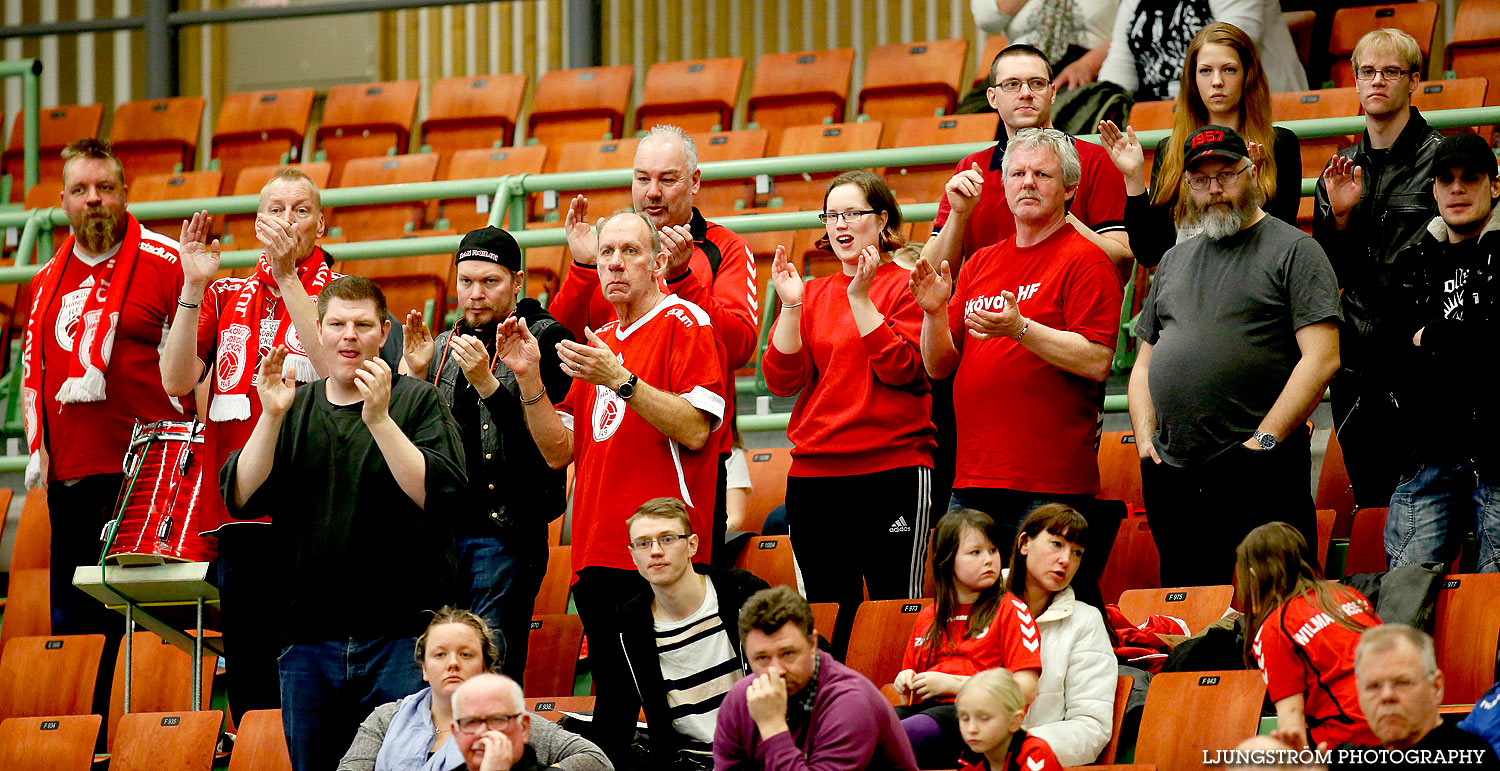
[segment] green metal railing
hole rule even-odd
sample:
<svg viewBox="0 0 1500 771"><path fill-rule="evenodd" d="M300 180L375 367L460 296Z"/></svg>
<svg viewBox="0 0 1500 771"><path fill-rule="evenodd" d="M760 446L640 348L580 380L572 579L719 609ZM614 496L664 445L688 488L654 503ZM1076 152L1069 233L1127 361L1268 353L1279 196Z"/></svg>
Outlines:
<svg viewBox="0 0 1500 771"><path fill-rule="evenodd" d="M42 63L36 59L23 59L19 60L0 61L0 78L22 77L23 137L23 190L28 189L39 181L40 88L38 78L42 71Z"/></svg>

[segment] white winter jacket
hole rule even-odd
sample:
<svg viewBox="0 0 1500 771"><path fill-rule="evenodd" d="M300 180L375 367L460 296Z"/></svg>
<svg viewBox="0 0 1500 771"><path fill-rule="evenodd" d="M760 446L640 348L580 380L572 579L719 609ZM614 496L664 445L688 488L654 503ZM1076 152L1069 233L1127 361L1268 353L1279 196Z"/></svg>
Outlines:
<svg viewBox="0 0 1500 771"><path fill-rule="evenodd" d="M1048 607L1036 620L1040 628L1042 666L1037 697L1027 713L1022 727L1030 734L1045 739L1063 766L1080 766L1094 762L1110 738L1118 667L1101 612L1092 606L1075 600L1073 588L1069 587L1056 595Z"/></svg>

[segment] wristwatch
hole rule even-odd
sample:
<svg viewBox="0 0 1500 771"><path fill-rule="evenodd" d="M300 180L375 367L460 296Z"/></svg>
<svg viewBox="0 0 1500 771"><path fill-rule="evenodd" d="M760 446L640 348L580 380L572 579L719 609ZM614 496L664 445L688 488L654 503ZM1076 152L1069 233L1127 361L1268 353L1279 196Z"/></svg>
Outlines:
<svg viewBox="0 0 1500 771"><path fill-rule="evenodd" d="M1277 444L1277 438L1272 434L1261 431L1256 431L1253 435L1253 439L1258 442L1262 450L1271 450L1275 448Z"/></svg>
<svg viewBox="0 0 1500 771"><path fill-rule="evenodd" d="M635 374L631 374L626 381L619 386L616 390L617 395L623 400L627 400L631 399L635 392L636 386L638 382L638 378Z"/></svg>

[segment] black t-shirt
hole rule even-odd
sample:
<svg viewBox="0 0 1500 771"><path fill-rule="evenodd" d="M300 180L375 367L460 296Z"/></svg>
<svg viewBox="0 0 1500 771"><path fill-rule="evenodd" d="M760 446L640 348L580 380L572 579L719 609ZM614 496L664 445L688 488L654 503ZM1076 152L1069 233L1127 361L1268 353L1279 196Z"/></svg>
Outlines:
<svg viewBox="0 0 1500 771"><path fill-rule="evenodd" d="M425 625L424 613L457 599L457 584L451 513L466 481L463 452L456 425L433 385L393 373L389 416L422 453L426 466L426 502L420 508L400 488L361 415L363 403L336 406L327 400L325 379L299 387L278 436L272 471L243 508L236 510L233 493L240 450L231 453L221 474L221 489L232 516L248 518L270 515L275 539L283 551L263 556L278 565L287 602L287 617L280 622L284 642L295 643L335 639L416 636Z"/></svg>
<svg viewBox="0 0 1500 771"><path fill-rule="evenodd" d="M1424 769L1453 769L1467 771L1496 771L1500 766L1493 748L1484 740L1445 721L1408 750L1387 750L1344 743L1332 751L1332 761L1329 766L1330 771L1344 771L1380 769L1402 769L1406 771L1420 771Z"/></svg>

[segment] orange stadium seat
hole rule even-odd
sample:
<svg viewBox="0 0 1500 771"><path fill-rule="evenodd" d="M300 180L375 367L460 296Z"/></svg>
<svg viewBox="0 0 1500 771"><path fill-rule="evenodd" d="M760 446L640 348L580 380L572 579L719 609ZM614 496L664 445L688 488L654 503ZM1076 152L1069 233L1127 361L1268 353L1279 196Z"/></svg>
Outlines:
<svg viewBox="0 0 1500 771"><path fill-rule="evenodd" d="M1330 509L1336 513L1331 538L1348 538L1356 505L1350 480L1344 464L1342 449L1338 442L1336 432L1330 431L1320 470L1315 499L1316 509Z"/></svg>
<svg viewBox="0 0 1500 771"><path fill-rule="evenodd" d="M699 163L760 158L764 157L769 145L769 132L764 128L691 134L697 149ZM736 203L753 197L753 180L743 179L727 179L714 181L702 180L699 192L694 197L694 205L707 217L727 215L736 212Z"/></svg>
<svg viewBox="0 0 1500 771"><path fill-rule="evenodd" d="M533 611L534 615L551 615L566 614L573 575L571 564L571 546L551 546L545 575L536 599Z"/></svg>
<svg viewBox="0 0 1500 771"><path fill-rule="evenodd" d="M105 640L102 634L91 635L23 636L8 639L0 656L0 718L90 714L91 707Z"/></svg>
<svg viewBox="0 0 1500 771"><path fill-rule="evenodd" d="M1008 40L1004 34L995 34L987 36L983 50L979 58L976 62L976 68L975 77L972 83L973 88L987 87L992 64L998 53L1008 46Z"/></svg>
<svg viewBox="0 0 1500 771"><path fill-rule="evenodd" d="M789 258L794 265L800 266L804 275L817 278L832 275L842 270L841 264L830 248L819 248L817 244L826 233L826 229L796 231L791 247Z"/></svg>
<svg viewBox="0 0 1500 771"><path fill-rule="evenodd" d="M292 771L280 709L248 711L239 717L234 744L227 771Z"/></svg>
<svg viewBox="0 0 1500 771"><path fill-rule="evenodd" d="M96 715L73 715L24 718L11 718L0 722L0 767L12 771L90 771L102 717Z"/></svg>
<svg viewBox="0 0 1500 771"><path fill-rule="evenodd" d="M18 522L13 542L10 565L10 571L31 568L47 568L50 564L50 520L45 491L38 489L24 494L22 510ZM11 498L0 493L4 506L0 511L7 511Z"/></svg>
<svg viewBox="0 0 1500 771"><path fill-rule="evenodd" d="M1364 508L1355 512L1349 537L1349 543L1343 573L1346 576L1358 573L1382 572L1388 569L1387 557L1384 546L1384 530L1389 508Z"/></svg>
<svg viewBox="0 0 1500 771"><path fill-rule="evenodd" d="M562 148L572 142L604 140L607 135L617 138L621 136L631 90L634 70L630 65L550 71L541 77L537 85L528 120L528 137L548 146L549 150L545 172L557 170Z"/></svg>
<svg viewBox="0 0 1500 771"><path fill-rule="evenodd" d="M1096 762L1103 765L1091 767L1095 769L1107 767L1117 759L1123 724L1128 705L1128 698L1133 686L1133 679L1128 676L1120 675L1117 679L1117 686L1115 692L1110 739L1098 756Z"/></svg>
<svg viewBox="0 0 1500 771"><path fill-rule="evenodd" d="M1141 589L1130 589L1121 593L1118 604L1121 611L1131 622L1138 624L1144 623L1150 615L1157 614L1174 617L1183 620L1191 631L1196 634L1221 618L1230 607L1234 594L1234 586L1226 585L1211 586Z"/></svg>
<svg viewBox="0 0 1500 771"><path fill-rule="evenodd" d="M564 712L578 713L583 712L592 712L597 697L591 696L554 696L550 697L529 698L525 700L527 710L556 723L561 720Z"/></svg>
<svg viewBox="0 0 1500 771"><path fill-rule="evenodd" d="M893 147L914 147L983 142L993 142L999 123L999 114L991 113L905 119L898 125ZM940 201L945 196L944 187L954 174L955 164L946 163L922 166L888 167L883 172L901 203L932 203Z"/></svg>
<svg viewBox="0 0 1500 771"><path fill-rule="evenodd" d="M933 601L927 599L865 601L860 604L854 620L845 663L878 685L890 684L900 670L905 648L910 641L913 627L921 610Z"/></svg>
<svg viewBox="0 0 1500 771"><path fill-rule="evenodd" d="M1145 512L1139 456L1132 431L1108 431L1102 433L1099 440L1098 459L1101 489L1097 497L1104 500L1119 500L1126 503L1128 511L1133 514Z"/></svg>
<svg viewBox="0 0 1500 771"><path fill-rule="evenodd" d="M345 85L332 88L327 98L319 127L315 135L317 147L323 151L332 167L330 184L334 186L349 186L341 180L345 164L353 158L399 154L406 152L419 94L419 81L403 81Z"/></svg>
<svg viewBox="0 0 1500 771"><path fill-rule="evenodd" d="M136 177L151 174L168 174L191 169L194 161L204 108L204 99L200 97L177 97L173 98L126 102L115 109L110 129L110 143L123 164L126 184L131 184Z"/></svg>
<svg viewBox="0 0 1500 771"><path fill-rule="evenodd" d="M525 676L526 689L535 694L558 696L572 696L575 670L583 638L583 626L579 615L535 615L531 622Z"/></svg>
<svg viewBox="0 0 1500 771"><path fill-rule="evenodd" d="M1452 109L1479 108L1487 103L1488 82L1486 77L1471 77L1449 80L1423 81L1412 96L1412 105L1424 112ZM1443 134L1478 133L1487 138L1493 131L1493 127L1461 127L1441 130Z"/></svg>
<svg viewBox="0 0 1500 771"><path fill-rule="evenodd" d="M315 94L312 88L239 92L226 95L220 107L210 144L212 157L217 159L224 177L220 195L230 195L240 171L247 167L270 165L297 160L307 129Z"/></svg>
<svg viewBox="0 0 1500 771"><path fill-rule="evenodd" d="M532 247L523 249L523 264L527 272L526 296L541 298L544 293L549 297L558 290L571 259L566 246L554 246ZM533 224L532 228L537 229L562 227L563 221ZM552 524L561 531L560 518Z"/></svg>
<svg viewBox="0 0 1500 771"><path fill-rule="evenodd" d="M755 536L745 545L735 563L735 567L753 574L759 577L770 585L782 585L797 589L798 585L796 568L793 551L789 535Z"/></svg>
<svg viewBox="0 0 1500 771"><path fill-rule="evenodd" d="M896 128L902 118L931 117L940 109L946 114L952 113L960 96L959 90L969 41L959 38L911 43L897 43L874 47L869 51L863 85L859 95L859 112L886 126L880 147L890 147L894 141Z"/></svg>
<svg viewBox="0 0 1500 771"><path fill-rule="evenodd" d="M549 150L541 145L531 146L460 150L453 154L445 174L439 164L439 178L447 180L485 178L512 175L541 173ZM433 202L429 219L434 222L447 219L448 227L462 234L486 226L490 215L488 211L479 212L476 197L438 200ZM488 197L487 206L497 205L492 192ZM528 201L528 216L531 207Z"/></svg>
<svg viewBox="0 0 1500 771"><path fill-rule="evenodd" d="M1361 113L1359 99L1353 87L1296 92L1275 93L1271 95L1272 114L1277 122L1322 118L1357 116ZM1300 142L1303 178L1319 176L1330 158L1340 150L1352 144L1354 140L1346 135L1314 138L1302 138Z"/></svg>
<svg viewBox="0 0 1500 771"><path fill-rule="evenodd" d="M742 529L751 532L760 532L766 516L775 508L785 502L787 473L791 463L791 447L746 449L746 457L752 488L746 507L746 514Z"/></svg>
<svg viewBox="0 0 1500 771"><path fill-rule="evenodd" d="M1351 87L1355 83L1351 63L1353 49L1364 34L1379 28L1398 28L1410 34L1418 42L1424 62L1428 61L1435 30L1439 4L1435 2L1412 2L1387 5L1375 5L1340 9L1335 12L1329 48L1332 59L1330 77L1337 87Z"/></svg>
<svg viewBox="0 0 1500 771"><path fill-rule="evenodd" d="M1446 69L1454 71L1459 78L1488 77L1500 70L1500 0L1465 0L1458 6L1452 32L1445 51ZM1494 101L1498 95L1491 95L1489 100Z"/></svg>
<svg viewBox="0 0 1500 771"><path fill-rule="evenodd" d="M63 189L63 184L60 177L55 179L45 179L28 190L24 199L23 207L27 209L46 208L60 206ZM70 234L70 227L65 223L53 229L54 246L58 246ZM47 259L51 255L44 255L43 260Z"/></svg>
<svg viewBox="0 0 1500 771"><path fill-rule="evenodd" d="M1159 572L1160 559L1146 517L1127 517L1120 525L1115 540L1100 580L1101 593L1106 603L1116 602L1125 590L1159 587L1160 583Z"/></svg>
<svg viewBox="0 0 1500 771"><path fill-rule="evenodd" d="M247 167L238 174L232 191L233 195L258 195L267 182L282 168L292 168L303 172L321 189L327 188L332 166L326 162L311 162L307 163ZM260 245L254 233L255 213L225 215L223 230L225 234L225 248L238 250L259 249ZM325 223L332 210L325 209Z"/></svg>
<svg viewBox="0 0 1500 771"><path fill-rule="evenodd" d="M675 125L690 133L732 129L734 108L738 101L745 60L741 56L685 61L657 62L648 69L641 101L635 111L636 129L647 130L658 124Z"/></svg>
<svg viewBox="0 0 1500 771"><path fill-rule="evenodd" d="M396 239L409 230L420 227L425 204L421 202L398 203L338 207L327 217L328 228L340 227L340 235L351 242ZM358 158L348 160L338 187L356 187L434 181L439 158L430 152L404 155Z"/></svg>
<svg viewBox="0 0 1500 771"><path fill-rule="evenodd" d="M1176 100L1137 102L1131 107L1128 120L1131 127L1138 132L1163 129L1170 130L1174 126Z"/></svg>
<svg viewBox="0 0 1500 771"><path fill-rule="evenodd" d="M836 123L844 120L855 54L851 47L829 50L763 54L757 62L747 107L747 122L753 122L769 132L767 147L778 147L781 133L786 127L800 125L820 125L826 121Z"/></svg>
<svg viewBox="0 0 1500 771"><path fill-rule="evenodd" d="M223 717L223 712L212 710L175 712L135 712L122 716L117 734L118 738L111 755L109 767L111 771L152 771L169 768L175 771L209 771L212 767Z"/></svg>
<svg viewBox="0 0 1500 771"><path fill-rule="evenodd" d="M457 151L508 146L514 143L515 129L527 81L525 72L474 77L460 76L441 79L433 84L430 93L428 115L421 125L422 142L440 156L438 178L445 178L453 156Z"/></svg>
<svg viewBox="0 0 1500 771"><path fill-rule="evenodd" d="M1438 594L1434 632L1438 668L1444 673L1445 685L1444 704L1474 704L1495 681L1497 645L1500 641L1500 615L1494 612L1494 599L1500 592L1500 574L1454 574L1446 577Z"/></svg>
<svg viewBox="0 0 1500 771"><path fill-rule="evenodd" d="M822 639L832 645L838 609L838 604L832 602L808 603L814 617L814 629Z"/></svg>
<svg viewBox="0 0 1500 771"><path fill-rule="evenodd" d="M780 156L802 155L879 149L883 126L877 121L825 125L791 127L784 132L776 153ZM781 205L796 210L821 210L825 189L828 181L838 173L829 171L807 174L778 175L773 181L772 195L782 199Z"/></svg>
<svg viewBox="0 0 1500 771"><path fill-rule="evenodd" d="M562 172L595 171L632 168L636 149L641 140L636 137L620 140L569 143L562 148L555 171ZM559 212L566 212L569 203L575 195L585 195L589 202L589 218L594 219L605 216L631 205L631 192L628 181L624 187L559 192L557 201Z"/></svg>
<svg viewBox="0 0 1500 771"><path fill-rule="evenodd" d="M152 632L137 632L133 634L131 664L131 710L144 712L193 709L191 694L191 654L170 644ZM125 651L123 643L117 650L107 727L107 746L113 747L124 704ZM202 682L201 703L195 709L205 709L209 707L217 656L206 652L200 663Z"/></svg>
<svg viewBox="0 0 1500 771"><path fill-rule="evenodd" d="M131 203L209 198L217 197L220 193L223 175L219 170L145 175L137 177L130 191ZM182 217L154 220L142 220L143 226L174 239L180 234Z"/></svg>
<svg viewBox="0 0 1500 771"><path fill-rule="evenodd" d="M46 636L51 633L50 572L48 568L17 568L13 566L8 579L7 597L0 604L4 611L4 619L0 626L0 651L10 639L37 636Z"/></svg>
<svg viewBox="0 0 1500 771"><path fill-rule="evenodd" d="M1141 721L1134 760L1174 771L1202 767L1203 751L1233 747L1245 738L1257 734L1266 685L1261 673L1254 670L1183 672L1159 673L1152 679Z"/></svg>
<svg viewBox="0 0 1500 771"><path fill-rule="evenodd" d="M102 119L103 109L101 104L68 105L44 109L39 112L39 180L61 180L63 163L59 152L76 139L97 137ZM24 110L19 110L15 116L9 142L0 159L0 171L11 176L10 202L21 202L24 198Z"/></svg>
<svg viewBox="0 0 1500 771"><path fill-rule="evenodd" d="M452 253L367 259L336 262L333 268L336 272L361 275L375 282L386 296L388 309L398 319L404 319L409 310L423 311L428 300L434 302L434 323L441 324L447 311L449 275L454 263Z"/></svg>

